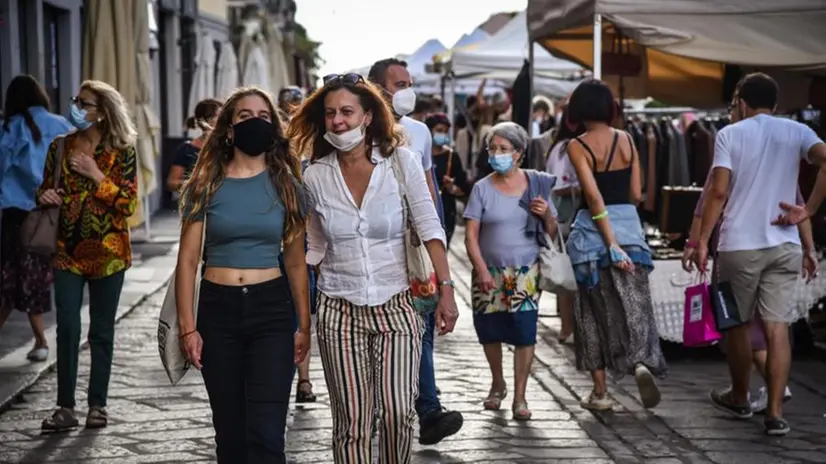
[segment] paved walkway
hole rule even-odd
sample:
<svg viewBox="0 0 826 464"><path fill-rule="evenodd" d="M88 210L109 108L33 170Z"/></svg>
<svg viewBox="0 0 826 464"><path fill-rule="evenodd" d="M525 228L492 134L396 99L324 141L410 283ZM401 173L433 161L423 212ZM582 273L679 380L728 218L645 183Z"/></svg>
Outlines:
<svg viewBox="0 0 826 464"><path fill-rule="evenodd" d="M158 215L153 219L153 236L161 240L146 242L133 239L133 266L126 274L117 317L121 318L148 296L166 284L174 268L176 258L175 243L179 234L179 222L176 215L170 212ZM44 363L32 363L25 359L34 342L26 315L18 311L14 311L0 331L0 411L22 391L41 375L53 367L56 360L55 310L45 314L47 340L51 348L50 358ZM88 312L85 308L82 313L85 335L88 319ZM84 307L88 308L88 292L84 292ZM85 343L84 336L81 343ZM140 235L141 231L134 235Z"/></svg>
<svg viewBox="0 0 826 464"><path fill-rule="evenodd" d="M214 446L209 407L200 376L191 373L179 387L170 387L158 359L156 344L157 316L162 294L156 294L129 314L118 324L115 365L110 393L111 427L95 432L81 429L64 435L41 436L39 422L52 410L56 385L54 373L46 375L0 418L0 463L94 463L199 462L212 460ZM489 387L489 376L482 352L475 340L470 314L464 306L457 333L437 340L438 380L445 406L465 413L465 426L458 435L433 448L415 447L415 463L506 462L531 463L610 463L607 455L560 403L536 381L529 383L529 400L535 419L529 424L518 424L510 420L510 412L482 412L481 401ZM288 457L292 463L330 463L331 415L317 355L312 366L312 377L320 401L313 405L296 407L288 437ZM88 357L85 352L81 358L79 404L83 405L88 372ZM512 360L506 359L506 372L512 372Z"/></svg>
<svg viewBox="0 0 826 464"><path fill-rule="evenodd" d="M544 340L537 345L537 357L528 397L535 420L522 424L511 421L509 412L483 412L481 402L489 387L489 372L473 331L466 286L459 285L460 321L455 334L436 339L437 378L445 406L465 414L465 425L460 433L431 448L415 445L413 463L518 463L522 464L587 463L705 463L738 464L826 462L826 397L823 393L826 365L816 361L796 362L791 386L795 396L787 410L793 431L787 438L773 439L763 436L759 419L743 422L725 419L705 402L708 388L725 384L725 367L719 360L674 361L670 378L662 383L664 403L652 412L642 409L630 380L612 386L612 394L621 406L613 413L595 415L580 408L577 402L589 389L588 377L572 368L570 348L557 345L554 336L556 319L543 317L540 332ZM209 407L199 374L190 374L179 387L170 387L158 359L156 344L157 316L162 295L160 291L133 310L118 325L110 410L113 425L101 431L78 430L64 435L41 436L39 422L52 410L56 386L54 373L47 374L0 418L0 463L71 463L214 462L214 446ZM318 356L314 358L311 374L320 402L296 406L288 437L288 458L291 463L330 463L331 416ZM460 255L450 256L456 279L466 283L469 270ZM88 354L82 354L78 404L83 404L88 371ZM553 298L543 298L543 313L553 313ZM511 358L506 355L506 372L512 372Z"/></svg>

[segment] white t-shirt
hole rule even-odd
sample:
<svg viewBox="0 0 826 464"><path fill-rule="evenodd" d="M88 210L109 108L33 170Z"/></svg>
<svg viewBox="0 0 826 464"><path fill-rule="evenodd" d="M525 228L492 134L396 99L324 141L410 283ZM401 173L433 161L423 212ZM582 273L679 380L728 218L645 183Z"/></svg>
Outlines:
<svg viewBox="0 0 826 464"><path fill-rule="evenodd" d="M797 122L768 115L757 115L726 127L717 134L714 153L713 167L729 169L731 173L728 201L724 210L718 250L723 251L756 250L774 247L787 243L801 244L797 227L780 227L769 224L782 212L779 206L780 201L795 205L798 186L800 160L807 160L807 154L814 145L823 142L810 127Z"/></svg>
<svg viewBox="0 0 826 464"><path fill-rule="evenodd" d="M579 185L575 169L572 164L568 155L567 150L568 141L563 141L556 144L550 151L546 164L546 172L555 176L557 181L553 188L554 191L563 189Z"/></svg>
<svg viewBox="0 0 826 464"><path fill-rule="evenodd" d="M426 172L430 172L432 165L432 136L430 131L425 124L407 116L401 118L400 123L404 129L407 141L407 146L413 153L421 158L423 168Z"/></svg>

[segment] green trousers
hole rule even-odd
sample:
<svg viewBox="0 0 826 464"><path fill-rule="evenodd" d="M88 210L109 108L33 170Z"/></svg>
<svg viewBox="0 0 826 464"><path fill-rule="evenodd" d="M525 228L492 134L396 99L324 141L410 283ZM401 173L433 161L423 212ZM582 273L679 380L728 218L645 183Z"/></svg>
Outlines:
<svg viewBox="0 0 826 464"><path fill-rule="evenodd" d="M91 371L88 392L88 406L93 407L106 407L113 355L115 319L124 280L125 270L101 279L91 279L65 271L55 270L54 284L57 324L57 355L58 393L57 403L59 407L74 408L77 379L80 337L82 329L81 322L81 309L83 305L83 295L85 284L89 285L89 327L88 336L91 358Z"/></svg>

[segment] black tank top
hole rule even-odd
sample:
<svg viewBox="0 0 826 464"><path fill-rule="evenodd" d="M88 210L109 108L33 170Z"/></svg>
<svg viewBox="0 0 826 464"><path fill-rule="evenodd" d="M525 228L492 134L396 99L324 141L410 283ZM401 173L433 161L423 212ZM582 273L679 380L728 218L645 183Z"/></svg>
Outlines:
<svg viewBox="0 0 826 464"><path fill-rule="evenodd" d="M631 164L626 168L617 170L609 171L614 156L618 145L619 132L615 130L612 145L607 160L605 170L598 172L597 163L597 159L592 149L579 137L575 139L585 148L592 158L593 164L593 175L599 191L602 196L605 205L630 204L630 186L633 162L634 162L634 152L632 143ZM579 209L589 209L585 197L583 196Z"/></svg>

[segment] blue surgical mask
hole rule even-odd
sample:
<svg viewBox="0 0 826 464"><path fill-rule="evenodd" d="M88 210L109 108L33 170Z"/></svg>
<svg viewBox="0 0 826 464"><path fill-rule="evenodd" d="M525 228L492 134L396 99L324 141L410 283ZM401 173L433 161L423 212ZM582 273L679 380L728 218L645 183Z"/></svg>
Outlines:
<svg viewBox="0 0 826 464"><path fill-rule="evenodd" d="M506 153L504 154L500 154L489 156L488 161L490 165L497 173L502 174L507 173L513 166L514 162L512 153Z"/></svg>
<svg viewBox="0 0 826 464"><path fill-rule="evenodd" d="M433 144L436 146L441 146L450 145L451 141L450 136L445 133L433 133Z"/></svg>
<svg viewBox="0 0 826 464"><path fill-rule="evenodd" d="M93 122L87 120L88 111L84 109L79 108L76 104L72 104L70 108L69 120L77 129L82 130L87 129L92 126Z"/></svg>

